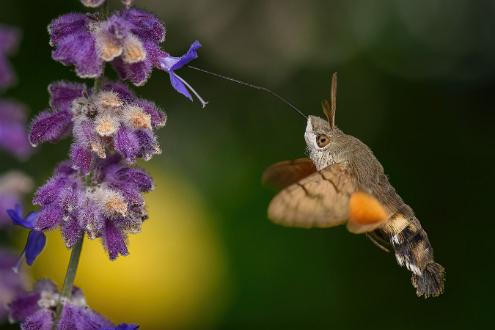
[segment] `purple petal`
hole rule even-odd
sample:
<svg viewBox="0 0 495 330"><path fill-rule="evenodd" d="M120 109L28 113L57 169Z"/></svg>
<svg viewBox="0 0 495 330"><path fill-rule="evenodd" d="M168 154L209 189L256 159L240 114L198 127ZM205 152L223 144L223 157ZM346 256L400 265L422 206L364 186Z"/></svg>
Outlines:
<svg viewBox="0 0 495 330"><path fill-rule="evenodd" d="M53 112L44 111L37 116L33 121L30 131L29 138L32 145L37 145L44 142L54 142L62 137L71 129L72 123L72 116L70 112L66 111L57 112L53 113Z"/></svg>
<svg viewBox="0 0 495 330"><path fill-rule="evenodd" d="M145 160L149 160L152 156L160 152L159 146L153 131L141 129L142 130L136 130L134 134L138 139L140 147L141 145L141 150L138 156L145 159Z"/></svg>
<svg viewBox="0 0 495 330"><path fill-rule="evenodd" d="M153 67L152 62L147 59L145 61L129 64L125 63L120 57L115 59L112 63L114 68L117 72L122 80L127 80L131 81L134 85L138 86L142 86L148 79L152 71Z"/></svg>
<svg viewBox="0 0 495 330"><path fill-rule="evenodd" d="M86 307L82 306L77 306L67 302L64 306L58 326L58 330L70 330L74 329L89 330L97 330L108 327L112 325L112 323L101 315Z"/></svg>
<svg viewBox="0 0 495 330"><path fill-rule="evenodd" d="M70 112L72 104L75 99L83 96L86 90L86 86L83 84L61 81L49 84L48 90L50 95L50 106L53 111L66 111Z"/></svg>
<svg viewBox="0 0 495 330"><path fill-rule="evenodd" d="M105 220L102 216L101 211L95 203L87 200L80 207L78 214L79 227L84 229L88 233L90 238L100 237L103 230L105 226Z"/></svg>
<svg viewBox="0 0 495 330"><path fill-rule="evenodd" d="M37 190L33 199L33 204L41 206L47 205L52 203L58 199L63 189L73 181L64 175L60 174L53 177Z"/></svg>
<svg viewBox="0 0 495 330"><path fill-rule="evenodd" d="M136 98L133 92L129 89L127 85L121 82L107 81L102 85L102 90L108 91L112 91L118 94L119 97L125 101L130 103L131 102L135 100Z"/></svg>
<svg viewBox="0 0 495 330"><path fill-rule="evenodd" d="M13 300L8 306L9 310L10 318L16 321L23 321L27 317L35 313L41 308L38 305L38 301L41 296L39 292L33 292L29 293L25 293L20 295Z"/></svg>
<svg viewBox="0 0 495 330"><path fill-rule="evenodd" d="M141 147L139 143L139 139L136 136L132 130L122 125L117 132L114 138L114 142L115 150L119 152L125 158L130 162L134 162L140 152Z"/></svg>
<svg viewBox="0 0 495 330"><path fill-rule="evenodd" d="M58 61L65 65L75 65L77 75L82 78L94 78L102 74L103 63L97 54L95 40L88 27L90 20L88 16L81 14L66 14L54 20L49 26L50 42L55 48L52 54L53 59Z"/></svg>
<svg viewBox="0 0 495 330"><path fill-rule="evenodd" d="M191 101L193 101L192 97L188 90L184 84L174 73L175 72L170 72L170 74L169 74L172 87L178 92L183 95Z"/></svg>
<svg viewBox="0 0 495 330"><path fill-rule="evenodd" d="M131 29L132 33L144 40L150 40L158 44L164 41L165 37L165 27L157 17L152 14L138 9L133 8L126 10L122 11L121 16L126 21L131 25Z"/></svg>
<svg viewBox="0 0 495 330"><path fill-rule="evenodd" d="M78 219L74 217L70 217L69 220L63 222L61 225L62 236L64 240L65 244L67 248L72 248L79 240L82 236L83 232L82 228L79 225Z"/></svg>
<svg viewBox="0 0 495 330"><path fill-rule="evenodd" d="M121 182L125 182L127 184L132 184L136 186L141 192L148 192L152 190L154 185L153 186L153 181L150 175L143 170L138 168L124 167L115 173L115 177Z"/></svg>
<svg viewBox="0 0 495 330"><path fill-rule="evenodd" d="M146 58L144 61L130 64L124 62L121 57L115 59L112 63L114 68L117 72L119 76L122 80L127 80L131 81L134 85L138 86L142 86L147 80L150 76L152 72L154 66L159 66L159 57L163 56L163 52L162 52L157 44L153 42L147 41L143 41L143 45L146 51Z"/></svg>
<svg viewBox="0 0 495 330"><path fill-rule="evenodd" d="M33 230L29 233L26 245L25 250L26 261L28 265L32 265L37 256L42 252L46 243L46 237L42 231Z"/></svg>
<svg viewBox="0 0 495 330"><path fill-rule="evenodd" d="M180 69L192 61L198 58L197 51L202 46L200 42L196 39L191 45L188 51L175 62L170 69L170 71L174 71Z"/></svg>
<svg viewBox="0 0 495 330"><path fill-rule="evenodd" d="M76 143L73 143L71 147L70 155L73 165L74 169L79 169L83 175L87 175L91 169L92 159L93 161L93 156L92 151L87 148Z"/></svg>
<svg viewBox="0 0 495 330"><path fill-rule="evenodd" d="M27 317L21 324L21 330L51 330L53 326L53 311L46 309L42 309Z"/></svg>
<svg viewBox="0 0 495 330"><path fill-rule="evenodd" d="M107 220L105 227L104 235L103 236L104 244L108 252L110 259L112 260L116 259L119 255L125 256L128 255L128 250L126 245L125 238L124 234L117 228L111 220Z"/></svg>
<svg viewBox="0 0 495 330"><path fill-rule="evenodd" d="M37 222L35 226L35 229L40 231L45 230L51 229L58 225L59 221L61 221L63 216L63 210L60 206L56 205L50 205L44 207L40 212Z"/></svg>
<svg viewBox="0 0 495 330"><path fill-rule="evenodd" d="M50 36L50 44L54 45L62 39L70 35L77 33L82 33L87 30L87 26L89 19L85 14L75 13L70 13L61 16L55 19L50 23L48 27L48 31Z"/></svg>
<svg viewBox="0 0 495 330"><path fill-rule="evenodd" d="M38 216L38 212L30 212L26 218L23 217L23 212L22 208L20 204L16 204L14 209L8 209L7 212L10 217L14 223L15 224L23 227L28 229L32 229L36 220Z"/></svg>
<svg viewBox="0 0 495 330"><path fill-rule="evenodd" d="M157 107L155 103L143 99L139 99L135 101L135 104L142 108L146 113L150 115L151 119L152 126L155 128L158 127L162 127L166 124L167 117L166 113L162 111Z"/></svg>

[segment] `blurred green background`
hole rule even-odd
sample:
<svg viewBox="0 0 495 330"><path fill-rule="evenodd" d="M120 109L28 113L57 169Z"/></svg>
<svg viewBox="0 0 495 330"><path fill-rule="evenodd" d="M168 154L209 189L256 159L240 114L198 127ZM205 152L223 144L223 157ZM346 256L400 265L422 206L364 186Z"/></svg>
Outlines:
<svg viewBox="0 0 495 330"><path fill-rule="evenodd" d="M266 208L273 194L260 185L261 172L273 162L304 156L304 121L286 106L262 93L186 69L180 73L210 102L205 111L171 90L166 73L155 71L147 86L137 89L137 94L156 101L168 114L168 125L158 133L164 153L145 165L158 180L157 191L149 195L151 217L142 234L131 237L130 256L108 266L99 241L86 244L82 269L76 281L87 292L89 304L115 320L141 323L144 329L479 329L495 323L493 278L495 253L493 242L494 218L493 214L495 96L495 2L462 0L353 0L261 1L251 0L137 0L137 6L155 12L167 25L167 38L163 49L180 56L196 38L204 44L194 65L273 88L310 114L321 114L320 101L328 95L330 72L339 71L337 126L368 144L383 164L394 186L413 208L428 233L438 261L447 268L446 294L431 300L417 299L407 271L398 267L392 255L380 251L363 236L351 235L343 227L330 230L302 230L277 227L266 219ZM31 116L48 106L46 85L57 79L76 80L74 72L51 60L46 27L50 20L63 13L84 10L77 0L1 0L0 22L20 27L24 34L20 50L13 60L20 82L6 94L21 100L31 108ZM54 165L66 157L69 141L54 145L42 145L30 161L20 165L3 153L0 171L19 166L41 184L48 178ZM53 275L60 284L67 258L58 234L54 233L32 276ZM21 242L26 232L18 232Z"/></svg>

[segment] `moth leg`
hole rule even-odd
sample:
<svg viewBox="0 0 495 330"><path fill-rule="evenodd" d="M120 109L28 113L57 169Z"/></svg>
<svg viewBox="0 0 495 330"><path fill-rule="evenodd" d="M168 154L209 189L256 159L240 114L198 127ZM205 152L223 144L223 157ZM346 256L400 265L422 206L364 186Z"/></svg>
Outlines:
<svg viewBox="0 0 495 330"><path fill-rule="evenodd" d="M380 235L374 232L369 232L367 233L366 234L367 238L374 244L382 250L388 253L390 250L388 247L389 245Z"/></svg>

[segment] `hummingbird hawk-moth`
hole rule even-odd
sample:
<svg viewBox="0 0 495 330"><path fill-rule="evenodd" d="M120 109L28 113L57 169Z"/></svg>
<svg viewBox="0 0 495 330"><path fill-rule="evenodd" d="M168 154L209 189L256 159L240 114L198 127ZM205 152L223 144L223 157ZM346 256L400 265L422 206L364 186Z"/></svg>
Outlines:
<svg viewBox="0 0 495 330"><path fill-rule="evenodd" d="M351 233L364 233L372 242L386 251L392 249L399 265L405 267L412 272L411 282L416 289L417 296L436 297L443 293L445 269L433 259L433 251L427 235L410 207L401 198L390 183L381 164L367 146L358 139L341 131L335 124L337 78L335 73L332 78L331 101L326 100L321 103L327 120L314 116L308 116L305 137L309 158L304 158L276 163L264 171L262 182L282 190L271 201L268 210L268 216L274 223L290 227L325 228L345 224Z"/></svg>

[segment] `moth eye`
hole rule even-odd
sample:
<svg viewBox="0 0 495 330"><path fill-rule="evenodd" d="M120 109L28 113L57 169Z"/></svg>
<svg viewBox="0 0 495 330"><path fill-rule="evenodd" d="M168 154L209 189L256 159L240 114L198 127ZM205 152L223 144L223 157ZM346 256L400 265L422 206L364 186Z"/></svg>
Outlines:
<svg viewBox="0 0 495 330"><path fill-rule="evenodd" d="M330 142L330 138L327 136L323 134L317 136L316 140L318 147L322 148L326 146Z"/></svg>

